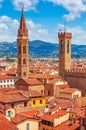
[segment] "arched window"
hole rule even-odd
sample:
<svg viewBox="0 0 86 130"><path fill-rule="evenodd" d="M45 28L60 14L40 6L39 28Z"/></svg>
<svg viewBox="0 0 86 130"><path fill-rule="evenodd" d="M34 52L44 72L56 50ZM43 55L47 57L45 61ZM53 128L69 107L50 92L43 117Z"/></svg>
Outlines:
<svg viewBox="0 0 86 130"><path fill-rule="evenodd" d="M61 41L61 53L65 52L64 51L64 44L62 39Z"/></svg>
<svg viewBox="0 0 86 130"><path fill-rule="evenodd" d="M26 76L26 72L24 72L23 75Z"/></svg>
<svg viewBox="0 0 86 130"><path fill-rule="evenodd" d="M18 48L19 51L19 54L21 54L21 46L19 46L19 50Z"/></svg>
<svg viewBox="0 0 86 130"><path fill-rule="evenodd" d="M69 39L67 42L67 53L69 53Z"/></svg>
<svg viewBox="0 0 86 130"><path fill-rule="evenodd" d="M26 51L26 46L23 46L23 52L25 55Z"/></svg>
<svg viewBox="0 0 86 130"><path fill-rule="evenodd" d="M19 71L18 75L20 76L21 74Z"/></svg>
<svg viewBox="0 0 86 130"><path fill-rule="evenodd" d="M19 66L21 64L21 60L20 59L18 60Z"/></svg>
<svg viewBox="0 0 86 130"><path fill-rule="evenodd" d="M26 64L26 59L24 58L23 60L23 64Z"/></svg>

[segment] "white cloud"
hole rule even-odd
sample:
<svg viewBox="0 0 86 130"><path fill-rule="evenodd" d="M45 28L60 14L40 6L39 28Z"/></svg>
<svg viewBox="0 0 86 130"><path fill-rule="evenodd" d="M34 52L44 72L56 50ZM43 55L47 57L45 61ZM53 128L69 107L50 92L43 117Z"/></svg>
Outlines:
<svg viewBox="0 0 86 130"><path fill-rule="evenodd" d="M76 19L74 18L79 18L82 12L86 12L86 0L63 0L65 1L61 0L42 0L44 1L53 2L54 4L63 6L64 8L68 10L69 14L65 14L64 17L67 21L72 20Z"/></svg>
<svg viewBox="0 0 86 130"><path fill-rule="evenodd" d="M37 24L35 23L31 20L27 19L26 21L27 27L29 31L29 39L32 40L40 40L52 42L56 42L56 43L58 42L57 33L57 29L53 29L51 33L51 31L49 31L40 24ZM15 19L12 19L7 16L1 16L0 19L0 42L8 41L9 42L16 41L18 29L19 27L19 21ZM81 27L77 26L73 28L67 27L67 32L72 32L73 35L72 39L72 43L81 44L85 44L86 42L86 33ZM65 25L58 24L58 28L62 28L63 31L64 26Z"/></svg>
<svg viewBox="0 0 86 130"><path fill-rule="evenodd" d="M0 9L2 6L2 2L5 0L0 0Z"/></svg>
<svg viewBox="0 0 86 130"><path fill-rule="evenodd" d="M25 10L36 10L36 8L35 8L39 1L40 0L12 0L12 2L16 10L21 10L21 9L23 6Z"/></svg>
<svg viewBox="0 0 86 130"><path fill-rule="evenodd" d="M72 43L79 44L86 44L86 36L85 38L86 34L86 33L81 27L77 26L73 28L71 28L67 29L71 32L72 32L73 36L72 41Z"/></svg>
<svg viewBox="0 0 86 130"><path fill-rule="evenodd" d="M7 16L1 16L0 19L0 42L8 41L9 42L16 41L18 29L19 27L19 21L15 19L13 19ZM27 27L29 31L29 39L32 40L41 40L55 42L57 38L57 33L54 31L51 32L53 33L50 32L40 24L34 23L32 20L28 19L27 18L26 23Z"/></svg>
<svg viewBox="0 0 86 130"><path fill-rule="evenodd" d="M0 19L0 42L2 42L6 41L11 42L16 40L17 31L19 24L17 20L9 18L8 16L1 16Z"/></svg>
<svg viewBox="0 0 86 130"><path fill-rule="evenodd" d="M67 27L66 30L67 32L72 33L72 43L75 44L86 44L86 39L85 35L86 37L86 32L80 27L79 26L75 26L74 28ZM58 29L59 27L63 30L60 30L64 32L64 25L60 24L58 24Z"/></svg>

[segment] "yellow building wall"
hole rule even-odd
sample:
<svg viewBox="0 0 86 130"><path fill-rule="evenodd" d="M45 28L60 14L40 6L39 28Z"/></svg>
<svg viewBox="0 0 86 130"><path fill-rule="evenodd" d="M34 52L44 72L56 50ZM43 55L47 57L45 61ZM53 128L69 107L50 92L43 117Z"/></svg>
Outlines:
<svg viewBox="0 0 86 130"><path fill-rule="evenodd" d="M28 130L26 128L26 124L29 123L29 130L39 130L39 125L38 121L32 120L28 120L23 122L22 122L17 125L18 130Z"/></svg>
<svg viewBox="0 0 86 130"><path fill-rule="evenodd" d="M31 102L32 100L31 106L34 107L44 107L46 104L46 100L43 98L32 98ZM35 100L35 104L33 103ZM42 103L39 102L42 101Z"/></svg>

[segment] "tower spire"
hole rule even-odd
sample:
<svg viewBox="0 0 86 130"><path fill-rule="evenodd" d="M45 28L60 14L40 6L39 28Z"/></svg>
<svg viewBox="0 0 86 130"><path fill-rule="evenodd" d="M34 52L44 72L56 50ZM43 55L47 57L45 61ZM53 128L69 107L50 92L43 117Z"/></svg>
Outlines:
<svg viewBox="0 0 86 130"><path fill-rule="evenodd" d="M22 8L22 13L20 23L20 27L23 31L23 28L26 29L26 24L24 16L24 8Z"/></svg>
<svg viewBox="0 0 86 130"><path fill-rule="evenodd" d="M21 16L20 25L18 31L18 37L23 37L24 36L28 37L28 29L26 28L26 24L24 16L24 8L22 8L22 12Z"/></svg>
<svg viewBox="0 0 86 130"><path fill-rule="evenodd" d="M28 48L28 44L29 40L28 35L28 29L26 28L26 24L24 16L24 10L22 7L22 13L21 17L20 24L18 31L17 44L18 42L18 79L23 78L27 78L28 80L29 67L29 63Z"/></svg>

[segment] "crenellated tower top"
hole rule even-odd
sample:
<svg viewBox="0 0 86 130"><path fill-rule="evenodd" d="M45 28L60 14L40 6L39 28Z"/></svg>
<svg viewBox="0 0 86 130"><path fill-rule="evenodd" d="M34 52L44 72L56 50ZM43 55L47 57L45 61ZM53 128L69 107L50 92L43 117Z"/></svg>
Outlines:
<svg viewBox="0 0 86 130"><path fill-rule="evenodd" d="M58 33L59 45L59 73L61 76L64 75L65 71L72 69L71 68L71 43L72 33L64 32L60 32Z"/></svg>

